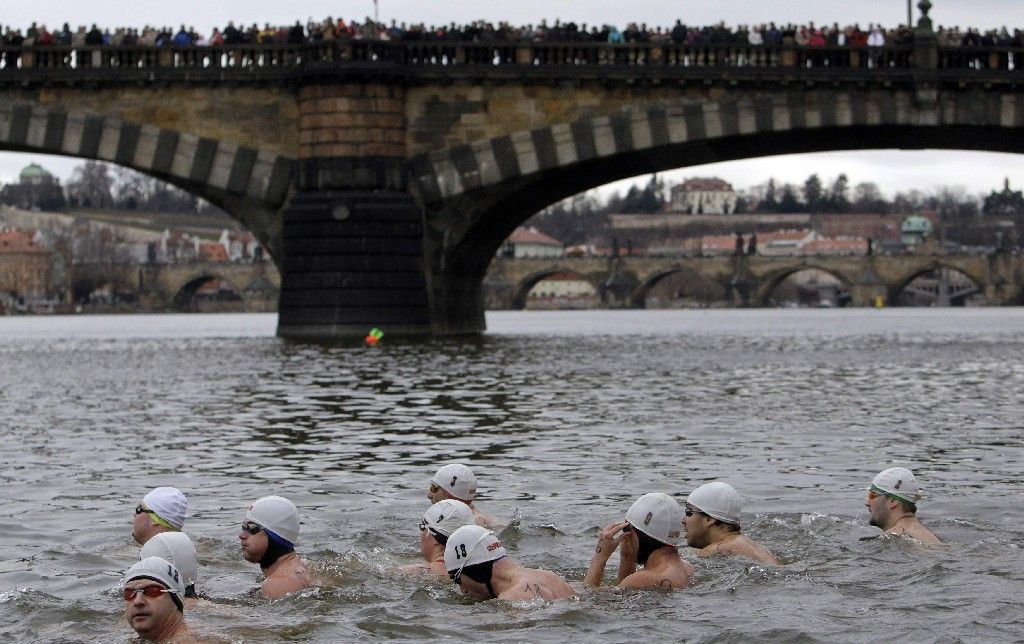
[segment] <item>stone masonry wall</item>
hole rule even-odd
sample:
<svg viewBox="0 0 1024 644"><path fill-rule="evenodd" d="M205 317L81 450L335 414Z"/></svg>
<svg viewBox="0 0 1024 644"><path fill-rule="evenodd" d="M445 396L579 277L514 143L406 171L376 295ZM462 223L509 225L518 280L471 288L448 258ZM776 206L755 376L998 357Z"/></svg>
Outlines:
<svg viewBox="0 0 1024 644"><path fill-rule="evenodd" d="M191 87L107 87L96 89L58 88L0 92L0 100L35 103L41 106L74 110L115 118L134 124L147 124L221 141L258 147L285 156L296 157L299 151L297 102L292 90L278 87L195 86Z"/></svg>

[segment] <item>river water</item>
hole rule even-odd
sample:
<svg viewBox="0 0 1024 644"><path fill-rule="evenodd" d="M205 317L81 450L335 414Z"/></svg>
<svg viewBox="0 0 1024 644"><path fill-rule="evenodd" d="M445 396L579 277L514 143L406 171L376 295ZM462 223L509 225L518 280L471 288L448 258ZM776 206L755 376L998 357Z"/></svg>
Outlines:
<svg viewBox="0 0 1024 644"><path fill-rule="evenodd" d="M132 632L120 618L119 574L139 556L130 536L133 508L152 486L174 484L190 496L187 530L199 544L201 594L211 601L187 616L199 631L233 641L431 639L565 642L577 640L1020 641L1024 634L1024 416L1024 311L1017 309L896 309L491 313L482 338L325 347L275 339L273 315L0 318L0 491L0 641L127 641ZM394 567L415 561L427 482L440 463L471 463L479 480L481 508L500 517L522 512L521 526L504 535L511 556L527 565L555 569L579 587L601 526L621 517L637 495L660 490L681 499L698 484L720 477L744 494L744 531L778 553L787 565L770 569L735 560L699 560L680 549L697 567L696 584L679 594L582 592L580 599L530 607L464 601L449 584L402 575ZM320 567L326 587L271 603L253 598L259 569L240 558L237 535L246 505L268 493L295 500L303 520L298 550ZM926 495L918 517L949 545L931 553L893 540L870 539L864 489L876 472L895 463L913 468Z"/></svg>

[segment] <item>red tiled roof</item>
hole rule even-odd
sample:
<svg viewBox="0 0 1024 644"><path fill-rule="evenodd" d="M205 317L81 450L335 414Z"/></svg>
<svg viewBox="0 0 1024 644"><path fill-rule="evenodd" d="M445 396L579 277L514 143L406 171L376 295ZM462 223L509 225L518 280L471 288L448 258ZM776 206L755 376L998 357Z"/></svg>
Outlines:
<svg viewBox="0 0 1024 644"><path fill-rule="evenodd" d="M10 231L8 232L0 233L0 253L5 254L25 253L32 254L49 254L50 251L33 244L30 237L19 231Z"/></svg>
<svg viewBox="0 0 1024 644"><path fill-rule="evenodd" d="M811 230L787 230L783 231L767 232L758 235L758 243L765 243L775 241L799 241L804 239L811 234Z"/></svg>
<svg viewBox="0 0 1024 644"><path fill-rule="evenodd" d="M535 228L517 227L508 238L509 242L515 244L536 244L550 246L563 247L562 243L542 233Z"/></svg>

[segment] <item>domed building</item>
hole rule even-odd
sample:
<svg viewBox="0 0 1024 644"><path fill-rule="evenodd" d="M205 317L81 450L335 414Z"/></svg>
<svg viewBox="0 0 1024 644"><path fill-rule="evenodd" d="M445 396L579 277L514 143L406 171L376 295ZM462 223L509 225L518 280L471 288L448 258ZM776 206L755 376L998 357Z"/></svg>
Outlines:
<svg viewBox="0 0 1024 644"><path fill-rule="evenodd" d="M49 210L61 210L65 204L64 194L59 180L51 173L36 163L31 163L20 172L18 183L5 185L0 191L0 203L24 209Z"/></svg>
<svg viewBox="0 0 1024 644"><path fill-rule="evenodd" d="M918 215L912 215L905 218L901 224L901 241L907 247L912 249L924 242L924 240L932 234L934 229L930 220L924 216Z"/></svg>
<svg viewBox="0 0 1024 644"><path fill-rule="evenodd" d="M53 175L36 163L31 163L19 173L19 182L23 185L42 185L52 183L54 179Z"/></svg>

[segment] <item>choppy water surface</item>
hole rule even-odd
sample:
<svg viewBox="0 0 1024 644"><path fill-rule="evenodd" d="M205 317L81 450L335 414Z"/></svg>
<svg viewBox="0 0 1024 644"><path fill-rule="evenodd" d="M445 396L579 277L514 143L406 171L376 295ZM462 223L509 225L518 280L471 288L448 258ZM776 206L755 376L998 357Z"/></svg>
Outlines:
<svg viewBox="0 0 1024 644"><path fill-rule="evenodd" d="M625 312L491 314L489 333L481 339L331 348L288 343L273 337L274 316L181 316L0 319L0 491L0 641L129 640L130 630L119 618L123 603L112 591L139 551L129 537L133 507L153 485L177 485L191 497L187 529L200 547L200 592L214 603L188 615L200 631L239 641L377 639L532 640L824 640L1020 640L1024 631L1024 438L1024 310L974 310ZM579 586L600 526L621 517L634 498L651 490L683 497L696 485L716 477L730 481L745 495L745 531L778 552L789 564L772 570L733 560L697 561L698 583L677 595L582 593L579 600L528 608L491 602L470 606L448 585L396 574L395 566L414 561L428 478L438 465L455 459L472 464L480 481L482 508L499 516L522 510L522 527L505 539L513 557L528 565L555 569ZM240 558L237 535L245 506L266 494L282 494L296 501L303 517L300 551L321 566L330 586L272 603L252 598L259 570ZM918 516L951 546L935 553L870 536L863 489L877 471L894 463L912 467L926 492Z"/></svg>

